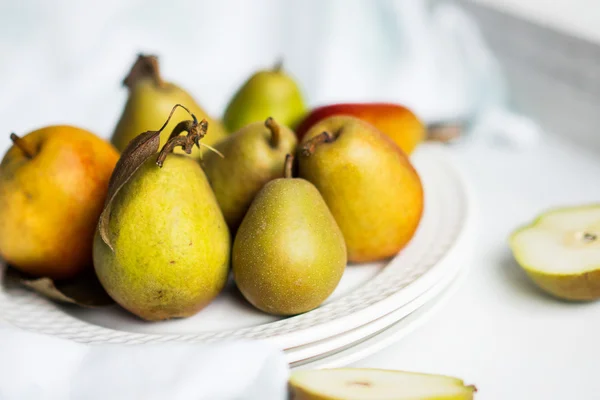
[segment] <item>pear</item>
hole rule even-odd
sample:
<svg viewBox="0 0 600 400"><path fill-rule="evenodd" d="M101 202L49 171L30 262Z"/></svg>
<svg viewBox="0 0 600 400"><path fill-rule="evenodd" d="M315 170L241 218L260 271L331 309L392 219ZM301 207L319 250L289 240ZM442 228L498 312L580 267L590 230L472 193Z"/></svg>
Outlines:
<svg viewBox="0 0 600 400"><path fill-rule="evenodd" d="M126 149L111 179L111 188L117 180L122 182L117 190L109 189L109 201L105 207L94 240L93 254L95 271L103 287L116 302L134 314L146 320L158 320L190 316L196 313L214 299L224 286L228 276L230 249L230 236L226 223L205 175L199 164L191 158L180 154L169 154L174 146L185 144L185 152L191 151L191 146L199 137L174 136L166 144L157 158L155 153L142 157L139 166L132 167L134 151L131 147L142 147L138 138ZM128 170L131 175L126 179L122 179ZM204 128L203 136L206 129L206 121L202 121Z"/></svg>
<svg viewBox="0 0 600 400"><path fill-rule="evenodd" d="M232 254L233 275L239 289L248 301L262 311L277 315L293 315L309 311L319 306L334 290L340 281L346 265L346 250L342 233L318 191L312 184L305 180L291 177L292 155L287 157L284 177L270 181L257 194L242 222L235 238Z"/></svg>
<svg viewBox="0 0 600 400"><path fill-rule="evenodd" d="M21 271L34 276L61 279L72 278L87 269L91 269L92 259L92 244L96 226L107 192L110 177L119 157L118 153L111 144L86 130L68 125L44 126L22 137L12 134L13 146L7 151L0 165L0 255L5 261Z"/></svg>
<svg viewBox="0 0 600 400"><path fill-rule="evenodd" d="M253 199L263 185L273 179L283 176L284 162L286 154L295 152L297 141L295 134L287 127L278 125L274 119L268 118L264 123L258 122L248 125L219 143L215 147L222 155L210 151L203 158L203 166L225 218L232 232L237 229Z"/></svg>
<svg viewBox="0 0 600 400"><path fill-rule="evenodd" d="M533 281L543 290L552 295L562 299L576 301L587 301L600 298L600 205L585 205L553 209L539 215L533 222L514 231L510 237L510 246L517 261Z"/></svg>
<svg viewBox="0 0 600 400"><path fill-rule="evenodd" d="M161 126L175 103L184 104L199 119L206 119L210 127L210 132L203 141L204 144L213 145L228 135L220 122L209 117L188 92L173 83L164 81L160 75L158 59L156 56L139 55L129 74L122 83L129 89L129 95L125 107L113 133L111 141L119 151L123 151L132 139L144 132L157 129ZM182 110L176 110L171 122L162 133L161 140L161 146L167 142L168 134L178 122L189 118ZM191 153L194 158L201 158L201 152L198 148ZM182 153L178 148L177 152Z"/></svg>
<svg viewBox="0 0 600 400"><path fill-rule="evenodd" d="M473 385L466 386L462 380L447 376L378 369L339 368L341 369L307 370L294 371L289 379L293 400L442 400L473 400L476 389Z"/></svg>
<svg viewBox="0 0 600 400"><path fill-rule="evenodd" d="M281 124L294 128L306 114L306 106L301 91L292 77L283 71L281 63L278 63L273 69L259 71L253 74L234 95L227 106L222 120L228 132L234 132L251 123L263 121L270 116L274 118Z"/></svg>
<svg viewBox="0 0 600 400"><path fill-rule="evenodd" d="M348 259L353 262L363 262L380 260L392 256L402 249L412 238L420 222L423 209L423 189L419 176L406 156L390 138L380 132L371 124L351 116L334 116L323 120L315 125L307 132L299 149L299 176L313 183L320 191L343 233L348 250Z"/></svg>

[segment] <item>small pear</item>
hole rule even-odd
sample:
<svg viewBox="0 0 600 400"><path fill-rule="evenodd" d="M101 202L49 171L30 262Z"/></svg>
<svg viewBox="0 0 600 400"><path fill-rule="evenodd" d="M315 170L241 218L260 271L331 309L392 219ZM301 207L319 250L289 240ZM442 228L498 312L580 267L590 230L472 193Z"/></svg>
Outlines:
<svg viewBox="0 0 600 400"><path fill-rule="evenodd" d="M354 117L346 116L333 116L319 122L308 131L299 147L299 176L311 182L318 188L333 214L345 237L349 260L353 262L364 262L380 260L392 256L402 249L412 238L420 222L423 209L423 189L419 176L406 156L396 144L372 125Z"/></svg>
<svg viewBox="0 0 600 400"><path fill-rule="evenodd" d="M536 285L546 292L561 299L575 301L587 301L600 299L600 205L594 204L554 209L541 214L534 221L514 231L510 237L510 246L517 261Z"/></svg>
<svg viewBox="0 0 600 400"><path fill-rule="evenodd" d="M262 311L277 315L294 315L309 311L319 306L334 290L342 277L346 264L346 250L342 233L318 191L311 183L303 179L291 177L292 155L286 158L285 177L273 180L266 184L256 196L241 224L234 241L232 260L234 278L240 291L249 302Z"/></svg>
<svg viewBox="0 0 600 400"><path fill-rule="evenodd" d="M175 145L184 145L184 151L188 152L199 137L177 136L170 139L157 158L154 150L148 155L139 156L139 149L148 147L141 134L125 151L111 179L108 202L100 218L94 241L93 254L95 271L103 287L116 302L134 314L146 320L160 320L193 315L207 305L222 290L228 277L230 250L230 233L204 173L198 163L191 158L180 154L170 154ZM201 136L206 132L206 121L202 121L203 131Z"/></svg>
<svg viewBox="0 0 600 400"><path fill-rule="evenodd" d="M129 95L124 109L112 136L111 141L119 151L123 151L132 139L144 132L158 129L166 119L174 104L183 104L199 119L206 119L210 127L210 131L202 142L208 145L212 145L224 138L227 134L220 122L209 117L188 92L175 84L163 80L160 74L158 60L156 56L139 55L129 74L122 83L129 89ZM177 110L173 116L170 123L163 131L161 138L161 146L166 143L169 134L177 123L190 117L182 110ZM201 158L201 149L196 149L191 153L194 158ZM178 148L175 152L182 153Z"/></svg>
<svg viewBox="0 0 600 400"><path fill-rule="evenodd" d="M244 127L215 146L222 156L214 152L208 152L204 155L203 166L225 218L232 232L237 229L253 199L260 189L268 182L283 175L285 155L295 151L297 140L295 135L289 128L279 125L273 118L268 118L264 123L260 122L253 123Z"/></svg>
<svg viewBox="0 0 600 400"><path fill-rule="evenodd" d="M300 370L292 373L289 381L293 400L455 400L472 400L476 391L475 387L471 385L465 385L462 380L447 376L378 369L340 368L338 369L310 370Z"/></svg>
<svg viewBox="0 0 600 400"><path fill-rule="evenodd" d="M278 63L272 70L262 70L255 73L243 84L235 94L226 108L223 119L226 129L230 132L234 132L251 123L263 121L270 116L277 120L281 124L294 128L306 114L306 106L301 92L295 80L282 69L282 64Z"/></svg>

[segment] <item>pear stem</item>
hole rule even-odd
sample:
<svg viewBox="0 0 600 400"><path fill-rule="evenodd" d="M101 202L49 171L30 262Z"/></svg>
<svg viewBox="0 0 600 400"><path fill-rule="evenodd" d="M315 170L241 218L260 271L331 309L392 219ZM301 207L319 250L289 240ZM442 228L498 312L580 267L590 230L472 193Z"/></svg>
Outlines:
<svg viewBox="0 0 600 400"><path fill-rule="evenodd" d="M271 139L270 143L273 148L277 148L279 144L280 140L280 127L278 123L271 117L269 117L265 122L265 126L270 130L271 134Z"/></svg>
<svg viewBox="0 0 600 400"><path fill-rule="evenodd" d="M292 178L293 176L293 168L294 156L291 154L287 154L286 157L284 165L284 178Z"/></svg>
<svg viewBox="0 0 600 400"><path fill-rule="evenodd" d="M323 143L327 143L333 141L332 135L327 131L323 131L322 133L312 138L305 143L301 146L300 151L302 155L307 157L312 155L315 151L317 146Z"/></svg>
<svg viewBox="0 0 600 400"><path fill-rule="evenodd" d="M279 58L274 65L272 69L272 71L277 73L282 71L283 67L283 58Z"/></svg>
<svg viewBox="0 0 600 400"><path fill-rule="evenodd" d="M28 145L24 140L14 133L11 133L10 138L16 147L18 147L25 155L28 159L32 159L34 156L35 152L31 151L31 150Z"/></svg>
<svg viewBox="0 0 600 400"><path fill-rule="evenodd" d="M192 114L191 114L194 119L187 121L182 121L176 125L169 137L169 138L159 153L156 163L159 167L162 167L167 156L173 151L175 147L182 147L186 154L190 154L194 145L200 148L200 140L206 135L208 127L208 122L204 119L198 123L196 117ZM189 133L186 136L180 136L180 134L185 131Z"/></svg>
<svg viewBox="0 0 600 400"><path fill-rule="evenodd" d="M131 90L138 80L145 78L151 78L159 88L165 88L167 85L160 75L160 69L157 56L139 54L129 73L123 81L123 85Z"/></svg>
<svg viewBox="0 0 600 400"><path fill-rule="evenodd" d="M426 140L433 142L449 143L457 139L462 135L464 128L463 124L459 122L446 121L442 122L432 123L426 126Z"/></svg>

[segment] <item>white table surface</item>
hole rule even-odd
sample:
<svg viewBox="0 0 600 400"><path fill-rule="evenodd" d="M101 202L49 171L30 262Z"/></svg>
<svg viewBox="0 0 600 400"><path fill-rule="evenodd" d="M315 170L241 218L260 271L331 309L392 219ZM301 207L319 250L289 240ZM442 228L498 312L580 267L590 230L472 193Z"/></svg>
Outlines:
<svg viewBox="0 0 600 400"><path fill-rule="evenodd" d="M507 237L513 229L550 207L600 201L600 156L572 146L552 136L538 146L528 150L512 151L474 143L455 146L451 152L472 186L476 205L476 235L473 262L459 289L426 323L394 345L352 365L358 367L392 368L457 376L479 387L478 400L535 399L569 399L577 400L600 399L600 381L597 377L597 364L600 357L600 303L575 304L558 301L540 292L517 266L507 245Z"/></svg>

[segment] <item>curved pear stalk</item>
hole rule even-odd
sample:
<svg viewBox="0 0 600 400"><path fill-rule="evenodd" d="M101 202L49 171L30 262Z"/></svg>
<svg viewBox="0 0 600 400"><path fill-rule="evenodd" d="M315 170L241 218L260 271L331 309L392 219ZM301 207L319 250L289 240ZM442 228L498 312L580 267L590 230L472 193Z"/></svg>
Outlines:
<svg viewBox="0 0 600 400"><path fill-rule="evenodd" d="M28 159L32 159L34 157L35 153L25 141L20 137L14 133L11 133L10 138L14 145L21 150Z"/></svg>
<svg viewBox="0 0 600 400"><path fill-rule="evenodd" d="M123 86L131 89L139 79L147 77L152 78L156 86L163 88L167 86L166 82L161 78L160 69L157 56L151 55L147 55L139 54L137 59L130 71L123 81Z"/></svg>
<svg viewBox="0 0 600 400"><path fill-rule="evenodd" d="M141 134L134 138L127 146L123 152L114 170L109 183L108 191L104 208L100 216L98 228L100 236L106 245L114 252L108 231L110 215L113 201L120 190L149 157L156 154L159 148L160 142L160 134L168 124L176 109L179 107L187 111L192 117L194 121L183 121L186 123L192 122L191 126L182 123L178 124L171 135L172 136L178 131L177 135L185 130L189 132L194 132L190 140L194 142L190 145L185 144L190 148L206 134L207 123L204 120L198 124L196 117L184 106L180 104L176 104L172 109L167 119L159 130L155 131L148 131ZM166 157L166 151L161 160L160 166Z"/></svg>
<svg viewBox="0 0 600 400"><path fill-rule="evenodd" d="M315 152L317 146L323 143L327 143L331 142L336 139L327 131L323 131L321 134L317 135L309 140L301 146L300 151L302 155L307 157L311 155Z"/></svg>

